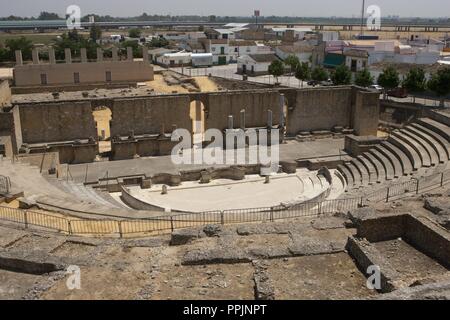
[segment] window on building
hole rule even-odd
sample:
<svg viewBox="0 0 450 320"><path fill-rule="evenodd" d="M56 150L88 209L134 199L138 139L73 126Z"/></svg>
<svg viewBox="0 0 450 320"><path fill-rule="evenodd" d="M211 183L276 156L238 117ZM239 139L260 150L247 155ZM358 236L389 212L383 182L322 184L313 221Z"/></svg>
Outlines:
<svg viewBox="0 0 450 320"><path fill-rule="evenodd" d="M225 54L225 47L221 47L221 54Z"/></svg>
<svg viewBox="0 0 450 320"><path fill-rule="evenodd" d="M212 52L215 52L216 50L216 48L214 47L212 47Z"/></svg>
<svg viewBox="0 0 450 320"><path fill-rule="evenodd" d="M352 72L356 72L357 70L357 60L353 59L351 61L351 70Z"/></svg>
<svg viewBox="0 0 450 320"><path fill-rule="evenodd" d="M112 75L110 71L106 71L106 82L111 82L112 80Z"/></svg>
<svg viewBox="0 0 450 320"><path fill-rule="evenodd" d="M76 84L80 83L80 75L77 71L75 74L74 72L74 83Z"/></svg>
<svg viewBox="0 0 450 320"><path fill-rule="evenodd" d="M224 39L228 39L228 34L223 34L222 37Z"/></svg>
<svg viewBox="0 0 450 320"><path fill-rule="evenodd" d="M47 85L48 83L48 81L47 74L42 74L40 75L41 81L41 85Z"/></svg>

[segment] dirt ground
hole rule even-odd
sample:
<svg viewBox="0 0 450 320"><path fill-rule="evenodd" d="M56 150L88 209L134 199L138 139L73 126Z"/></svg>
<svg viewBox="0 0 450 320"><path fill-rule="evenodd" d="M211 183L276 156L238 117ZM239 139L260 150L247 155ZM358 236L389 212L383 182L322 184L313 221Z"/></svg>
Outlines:
<svg viewBox="0 0 450 320"><path fill-rule="evenodd" d="M189 90L180 85L169 85L164 79L164 75L160 74L155 74L153 81L146 82L146 85L153 90L158 93L164 93L168 94L176 92L177 93L189 93ZM200 89L201 92L213 92L218 91L218 86L213 80L208 77L195 77L195 81Z"/></svg>
<svg viewBox="0 0 450 320"><path fill-rule="evenodd" d="M0 269L0 300L12 300L21 299L23 295L39 281L44 278L43 276L33 275L26 274L13 272Z"/></svg>
<svg viewBox="0 0 450 320"><path fill-rule="evenodd" d="M401 239L374 243L374 245L383 255L396 271L398 271L402 280L408 283L412 283L417 280L421 280L449 273L446 268L433 259L422 253Z"/></svg>
<svg viewBox="0 0 450 320"><path fill-rule="evenodd" d="M366 279L360 272L351 258L345 253L293 258L282 260L277 260L269 261L268 273L273 283L277 284L275 288L275 296L281 300L304 299L308 300L313 299L348 299L368 297L376 295L376 292L368 289L366 285ZM289 277L285 276L289 273Z"/></svg>

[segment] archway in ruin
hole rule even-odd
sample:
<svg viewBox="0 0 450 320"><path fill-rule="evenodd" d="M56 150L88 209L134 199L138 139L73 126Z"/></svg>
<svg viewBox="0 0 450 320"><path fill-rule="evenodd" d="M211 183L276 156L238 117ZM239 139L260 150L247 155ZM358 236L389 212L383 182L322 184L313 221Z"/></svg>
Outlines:
<svg viewBox="0 0 450 320"><path fill-rule="evenodd" d="M190 103L190 117L192 121L192 132L193 140L192 140L194 145L203 142L205 129L205 108L203 103L199 100L195 100Z"/></svg>
<svg viewBox="0 0 450 320"><path fill-rule="evenodd" d="M99 150L100 154L112 151L111 150L111 129L110 122L112 119L112 111L108 107L104 106L99 106L94 108L92 113L94 120L96 124L97 131L99 144Z"/></svg>

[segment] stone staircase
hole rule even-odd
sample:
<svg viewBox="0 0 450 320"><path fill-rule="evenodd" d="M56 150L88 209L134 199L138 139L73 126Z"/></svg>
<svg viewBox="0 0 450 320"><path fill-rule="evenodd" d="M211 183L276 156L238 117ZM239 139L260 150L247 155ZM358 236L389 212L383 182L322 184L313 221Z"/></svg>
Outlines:
<svg viewBox="0 0 450 320"><path fill-rule="evenodd" d="M374 186L382 184L395 183L401 180L409 179L413 176L419 176L442 171L446 168L449 163L450 155L450 127L445 124L439 122L428 118L422 118L402 129L392 132L388 139L375 147L350 161L338 166L338 170L345 179L347 185L346 190L348 192L358 191L362 188L374 188Z"/></svg>

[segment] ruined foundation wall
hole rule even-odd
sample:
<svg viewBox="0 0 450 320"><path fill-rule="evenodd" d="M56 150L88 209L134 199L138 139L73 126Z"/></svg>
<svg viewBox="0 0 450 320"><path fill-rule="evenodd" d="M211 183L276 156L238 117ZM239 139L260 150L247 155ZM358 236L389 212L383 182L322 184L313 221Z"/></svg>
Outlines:
<svg viewBox="0 0 450 320"><path fill-rule="evenodd" d="M234 128L240 128L240 113L244 108L246 112L245 124L247 128L267 127L267 111L270 110L273 112L273 125L280 124L280 95L278 91L270 91L266 90L262 92L255 91L251 92L221 93L207 95L208 102L206 108L206 122L205 129L215 129L224 130L228 128L228 116L232 114L234 122Z"/></svg>
<svg viewBox="0 0 450 320"><path fill-rule="evenodd" d="M93 118L91 104L89 101L48 103L20 105L20 119L22 131L22 137L23 143L42 143L68 141L79 139L87 139L97 136L97 129Z"/></svg>
<svg viewBox="0 0 450 320"><path fill-rule="evenodd" d="M353 109L351 113L352 121L352 126L356 134L362 136L377 135L380 110L380 106L379 93L375 92L371 92L363 91L358 88L352 88L353 92L354 100Z"/></svg>
<svg viewBox="0 0 450 320"><path fill-rule="evenodd" d="M297 90L294 102L289 101L289 109L287 123L287 134L293 136L297 135L301 131L330 130L335 126L349 127L351 124L350 117L352 102L352 91L351 87L342 87L340 88L302 89Z"/></svg>
<svg viewBox="0 0 450 320"><path fill-rule="evenodd" d="M10 89L8 81L2 80L0 80L0 108L11 104L11 89Z"/></svg>
<svg viewBox="0 0 450 320"><path fill-rule="evenodd" d="M4 113L0 111L0 142L3 146L0 148L4 150L6 156L9 157L17 153L17 145L15 136L14 121L13 112Z"/></svg>
<svg viewBox="0 0 450 320"><path fill-rule="evenodd" d="M159 134L161 131L161 126L163 126L166 133L172 132L172 126L175 125L179 128L184 128L192 132L192 121L190 117L190 100L188 95L180 96L166 96L152 97L140 99L125 99L115 100L112 106L111 136L128 136L133 129L135 135L152 134Z"/></svg>
<svg viewBox="0 0 450 320"><path fill-rule="evenodd" d="M132 81L136 82L153 80L154 76L153 71L153 67L147 63L143 62L127 61L104 61L106 62L82 63L48 64L41 64L16 66L14 70L14 76L15 86L19 87L24 86L41 86L41 75L46 73L47 79L47 85L60 85L64 84L71 85L75 84L74 73L79 73L79 84L100 83L107 83L106 72L111 72L111 82L123 82Z"/></svg>

